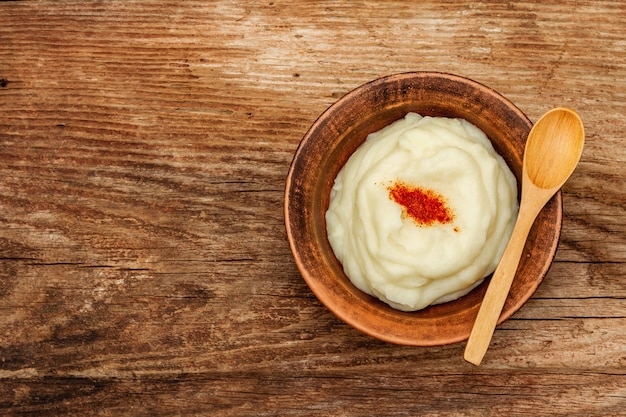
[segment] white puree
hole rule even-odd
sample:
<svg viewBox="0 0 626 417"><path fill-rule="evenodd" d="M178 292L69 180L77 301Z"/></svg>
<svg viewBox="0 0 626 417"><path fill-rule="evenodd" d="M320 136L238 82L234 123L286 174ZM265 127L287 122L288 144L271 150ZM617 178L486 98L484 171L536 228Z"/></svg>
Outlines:
<svg viewBox="0 0 626 417"><path fill-rule="evenodd" d="M496 153L491 143L483 132L465 120L427 117L410 112L406 117L370 135L349 159L337 176L331 192L329 209L326 214L328 239L334 252L352 283L361 290L376 297L397 309L405 311L419 310L429 305L453 300L467 293L495 270L511 234L518 210L516 179L500 155ZM454 219L449 223L419 224L406 214L403 207L390 197L390 187L397 181L433 191L442 196Z"/></svg>

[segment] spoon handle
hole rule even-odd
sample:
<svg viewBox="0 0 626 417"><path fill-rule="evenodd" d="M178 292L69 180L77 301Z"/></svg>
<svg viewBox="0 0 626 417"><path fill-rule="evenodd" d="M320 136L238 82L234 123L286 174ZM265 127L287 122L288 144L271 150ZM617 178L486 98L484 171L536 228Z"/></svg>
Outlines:
<svg viewBox="0 0 626 417"><path fill-rule="evenodd" d="M517 219L510 239L499 264L494 272L476 318L464 352L464 359L475 365L480 364L487 350L518 267L523 250L530 230L539 212L545 203L540 203L530 198L528 202L522 201Z"/></svg>

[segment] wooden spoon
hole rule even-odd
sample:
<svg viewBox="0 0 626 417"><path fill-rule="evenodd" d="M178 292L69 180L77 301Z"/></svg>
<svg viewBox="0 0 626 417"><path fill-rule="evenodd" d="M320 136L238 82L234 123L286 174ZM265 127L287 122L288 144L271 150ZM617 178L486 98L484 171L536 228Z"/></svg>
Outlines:
<svg viewBox="0 0 626 417"><path fill-rule="evenodd" d="M526 144L524 154L522 180L522 193L519 213L510 240L494 273L480 308L465 349L464 359L478 366L486 352L512 283L531 227L539 213L545 205L562 186L571 175L580 159L584 143L584 130L581 120L575 111L565 108L555 108L542 116L530 131Z"/></svg>

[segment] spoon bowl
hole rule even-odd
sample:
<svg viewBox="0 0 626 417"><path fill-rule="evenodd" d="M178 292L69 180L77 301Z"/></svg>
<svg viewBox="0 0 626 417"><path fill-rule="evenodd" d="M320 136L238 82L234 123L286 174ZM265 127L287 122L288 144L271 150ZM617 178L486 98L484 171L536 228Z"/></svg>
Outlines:
<svg viewBox="0 0 626 417"><path fill-rule="evenodd" d="M518 217L511 237L500 262L493 275L475 321L466 346L464 357L468 362L479 365L486 352L512 283L530 230L540 211L569 178L580 160L584 144L584 128L579 116L575 111L565 108L555 108L542 116L530 131L524 153L522 183L522 193Z"/></svg>
<svg viewBox="0 0 626 417"><path fill-rule="evenodd" d="M536 186L543 189L549 189L560 188L570 176L579 162L584 144L584 128L578 114L571 109L563 108L556 108L544 114L531 131L528 138L524 154L524 169L529 180Z"/></svg>

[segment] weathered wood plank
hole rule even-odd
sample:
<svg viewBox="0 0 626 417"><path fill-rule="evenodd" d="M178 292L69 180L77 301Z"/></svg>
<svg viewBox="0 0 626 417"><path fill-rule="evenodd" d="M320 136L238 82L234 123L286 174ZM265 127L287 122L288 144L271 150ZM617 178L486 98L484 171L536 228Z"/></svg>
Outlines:
<svg viewBox="0 0 626 417"><path fill-rule="evenodd" d="M619 416L626 405L626 288L624 284L626 248L624 176L626 115L626 3L619 1L479 2L294 2L42 1L0 3L0 415L256 415L260 416L371 415L511 415ZM286 244L282 210L284 179L300 138L322 110L352 89L381 75L414 70L444 71L470 77L503 93L533 120L555 105L575 107L586 124L587 141L581 164L564 188L564 225L555 264L531 301L497 330L485 361L478 369L462 361L463 344L422 349L391 345L369 338L339 321L318 302L300 277Z"/></svg>

